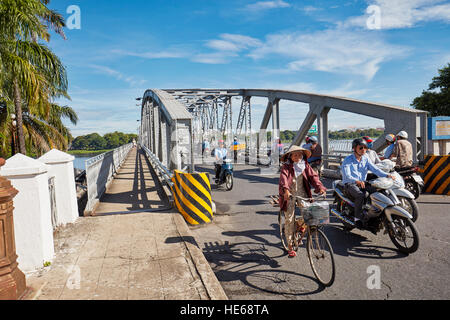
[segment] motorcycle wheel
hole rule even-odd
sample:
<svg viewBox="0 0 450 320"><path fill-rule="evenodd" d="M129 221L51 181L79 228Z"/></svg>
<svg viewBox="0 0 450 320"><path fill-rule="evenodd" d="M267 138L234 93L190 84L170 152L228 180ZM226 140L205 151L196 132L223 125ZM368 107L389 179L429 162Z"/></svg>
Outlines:
<svg viewBox="0 0 450 320"><path fill-rule="evenodd" d="M226 174L225 179L225 186L227 191L230 191L233 187L233 178L231 174Z"/></svg>
<svg viewBox="0 0 450 320"><path fill-rule="evenodd" d="M414 224L410 219L400 216L392 215L393 225L394 223L394 229L392 229L392 225L389 224L389 236L394 245L398 248L400 252L407 254L413 253L418 249L419 245L419 235L417 230Z"/></svg>
<svg viewBox="0 0 450 320"><path fill-rule="evenodd" d="M418 183L417 184L414 180L408 179L406 180L405 181L405 188L413 194L416 200L418 198L421 192L421 189Z"/></svg>
<svg viewBox="0 0 450 320"><path fill-rule="evenodd" d="M341 213L348 212L352 209L347 208L347 204L343 201L339 200L337 202L337 207ZM355 228L356 227L352 225L341 220L339 221L342 222L343 226L343 230L349 232ZM347 214L346 217L350 219L350 218Z"/></svg>
<svg viewBox="0 0 450 320"><path fill-rule="evenodd" d="M417 220L419 212L418 206L415 200L409 198L398 196L398 200L399 199L401 203L400 206L411 214L412 218L411 220L414 222Z"/></svg>

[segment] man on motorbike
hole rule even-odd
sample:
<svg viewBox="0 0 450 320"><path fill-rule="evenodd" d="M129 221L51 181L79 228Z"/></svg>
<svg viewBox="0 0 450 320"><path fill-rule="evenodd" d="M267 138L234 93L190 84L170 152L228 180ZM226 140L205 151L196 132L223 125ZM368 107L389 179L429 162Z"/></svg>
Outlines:
<svg viewBox="0 0 450 320"><path fill-rule="evenodd" d="M370 186L366 185L365 181L369 170L379 177L387 177L395 179L392 175L389 175L381 170L372 163L367 156L364 156L368 149L367 142L363 139L359 138L352 141L353 154L345 158L341 166L342 182L344 183L346 192L354 198L354 203L355 223L358 228L365 228L367 225L368 216L363 212L363 206L365 198L365 190L370 193L374 191Z"/></svg>
<svg viewBox="0 0 450 320"><path fill-rule="evenodd" d="M394 147L394 149L392 153L391 158L396 158L396 167L400 168L412 166L413 161L412 156L413 155L412 144L408 140L408 134L404 131L400 131L397 135L397 142Z"/></svg>
<svg viewBox="0 0 450 320"><path fill-rule="evenodd" d="M369 136L365 136L362 138L366 141L368 148L367 153L366 153L369 158L372 162L372 163L376 164L381 162L380 157L379 159L378 155L375 150L371 149L373 148L373 141Z"/></svg>
<svg viewBox="0 0 450 320"><path fill-rule="evenodd" d="M385 139L388 145L388 146L385 151L384 155L382 158L382 160L386 159L390 159L390 157L392 153L394 148L395 140L396 140L394 135L393 134L390 134L386 135Z"/></svg>
<svg viewBox="0 0 450 320"><path fill-rule="evenodd" d="M222 166L222 162L224 158L225 159L227 155L227 150L224 145L224 141L223 140L219 140L219 147L215 149L215 153L214 151L215 157L215 174L216 172L215 178L216 182L218 181Z"/></svg>
<svg viewBox="0 0 450 320"><path fill-rule="evenodd" d="M316 172L319 172L319 170L322 160L322 148L318 142L318 138L316 136L312 136L309 140L311 153L312 153L310 158L308 158L308 162Z"/></svg>

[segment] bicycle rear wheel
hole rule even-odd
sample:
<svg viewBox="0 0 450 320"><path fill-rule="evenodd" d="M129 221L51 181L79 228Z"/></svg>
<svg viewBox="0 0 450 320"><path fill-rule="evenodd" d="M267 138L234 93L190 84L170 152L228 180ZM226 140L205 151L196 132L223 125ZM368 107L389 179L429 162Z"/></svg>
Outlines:
<svg viewBox="0 0 450 320"><path fill-rule="evenodd" d="M333 251L329 241L323 231L315 227L309 228L307 243L307 252L310 263L314 274L320 283L326 286L330 286L333 284L335 277L335 264Z"/></svg>

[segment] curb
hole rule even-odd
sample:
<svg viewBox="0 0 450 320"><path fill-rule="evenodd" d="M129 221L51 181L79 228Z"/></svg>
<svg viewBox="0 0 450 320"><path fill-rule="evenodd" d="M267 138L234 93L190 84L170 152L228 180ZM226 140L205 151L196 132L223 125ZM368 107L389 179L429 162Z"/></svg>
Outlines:
<svg viewBox="0 0 450 320"><path fill-rule="evenodd" d="M160 189L165 195L172 207L174 221L179 234L185 244L196 270L206 290L208 295L211 300L228 300L224 290L196 241L189 229L188 225L181 214L173 208L173 198L170 189L161 181L159 176L155 171L152 165L148 162L151 169L155 175L151 175L155 178L157 176L157 184ZM214 205L213 211L215 214L215 203ZM146 157L148 156L144 153Z"/></svg>
<svg viewBox="0 0 450 320"><path fill-rule="evenodd" d="M195 239L189 229L183 217L177 211L174 215L174 219L177 229L185 244L191 257L194 264L196 270L199 275L202 282L211 300L229 300L225 293L220 283L198 245Z"/></svg>

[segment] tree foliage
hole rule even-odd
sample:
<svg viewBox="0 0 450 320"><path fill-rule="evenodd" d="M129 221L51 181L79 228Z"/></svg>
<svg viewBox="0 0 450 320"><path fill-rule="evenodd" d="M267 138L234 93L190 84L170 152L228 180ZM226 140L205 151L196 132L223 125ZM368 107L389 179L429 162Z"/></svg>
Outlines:
<svg viewBox="0 0 450 320"><path fill-rule="evenodd" d="M76 137L73 141L70 150L97 150L112 149L116 148L133 141L133 139L137 140L137 134L127 134L120 132L116 131L112 133L108 133L101 137L98 133L93 133Z"/></svg>
<svg viewBox="0 0 450 320"><path fill-rule="evenodd" d="M65 38L63 31L65 25L63 17L58 13L46 7L50 0L0 0L0 128L1 132L0 149L2 156L7 156L16 152L37 156L53 148L66 150L71 138L70 131L62 124L62 118L67 118L75 125L78 119L76 113L70 107L57 105L54 100L61 97L70 98L67 92L68 85L66 70L61 61L46 45L50 39L50 31L53 31ZM11 118L14 113L15 119Z"/></svg>
<svg viewBox="0 0 450 320"><path fill-rule="evenodd" d="M450 116L450 63L445 67L438 70L439 75L433 78L431 83L429 85L428 90L424 90L421 96L415 98L411 105L416 109L428 111L431 117L440 116Z"/></svg>
<svg viewBox="0 0 450 320"><path fill-rule="evenodd" d="M350 130L346 129L335 131L329 131L328 134L329 139L334 140L339 140L352 139L359 138L363 136L369 136L372 138L377 138L382 135L385 131L372 128L368 129L364 129ZM286 130L282 130L284 131L280 131L280 138L283 143L291 142L295 137L297 133L296 131ZM270 139L271 135L271 131L267 131L267 138Z"/></svg>

